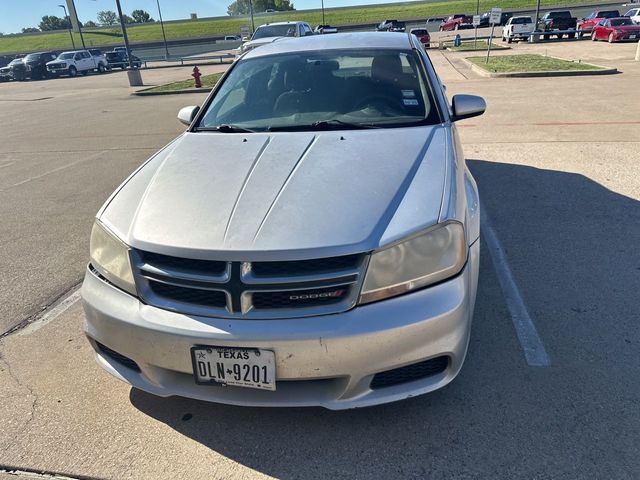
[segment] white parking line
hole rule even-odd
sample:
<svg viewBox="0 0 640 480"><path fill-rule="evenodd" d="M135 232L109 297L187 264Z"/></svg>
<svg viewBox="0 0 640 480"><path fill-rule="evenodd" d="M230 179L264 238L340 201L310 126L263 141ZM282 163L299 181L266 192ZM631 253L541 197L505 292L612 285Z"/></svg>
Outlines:
<svg viewBox="0 0 640 480"><path fill-rule="evenodd" d="M481 231L487 244L498 279L506 301L507 307L511 315L518 339L524 352L527 363L531 366L546 367L551 363L541 338L529 314L519 289L515 282L505 254L500 242L487 217L485 208L481 216Z"/></svg>
<svg viewBox="0 0 640 480"><path fill-rule="evenodd" d="M30 323L24 328L20 330L15 334L18 336L30 335L44 326L57 318L78 301L81 297L80 292L80 288L78 287L60 301L52 308L46 311L40 316Z"/></svg>

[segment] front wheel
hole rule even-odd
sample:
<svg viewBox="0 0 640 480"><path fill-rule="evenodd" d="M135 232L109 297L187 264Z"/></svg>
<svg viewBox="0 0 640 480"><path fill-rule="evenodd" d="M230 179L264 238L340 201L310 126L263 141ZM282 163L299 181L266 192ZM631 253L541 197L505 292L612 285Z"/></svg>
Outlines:
<svg viewBox="0 0 640 480"><path fill-rule="evenodd" d="M596 41L597 40L596 37L596 33L594 30L591 34L591 39L592 41Z"/></svg>
<svg viewBox="0 0 640 480"><path fill-rule="evenodd" d="M459 24L455 24L454 29L454 31L458 31L459 29Z"/></svg>
<svg viewBox="0 0 640 480"><path fill-rule="evenodd" d="M511 44L513 40L511 36L510 35L507 39L507 43Z"/></svg>
<svg viewBox="0 0 640 480"><path fill-rule="evenodd" d="M75 77L77 74L77 68L74 66L70 66L68 70L68 73L70 77Z"/></svg>
<svg viewBox="0 0 640 480"><path fill-rule="evenodd" d="M104 65L105 64L100 63L98 66L98 72L101 73L105 73L106 69Z"/></svg>

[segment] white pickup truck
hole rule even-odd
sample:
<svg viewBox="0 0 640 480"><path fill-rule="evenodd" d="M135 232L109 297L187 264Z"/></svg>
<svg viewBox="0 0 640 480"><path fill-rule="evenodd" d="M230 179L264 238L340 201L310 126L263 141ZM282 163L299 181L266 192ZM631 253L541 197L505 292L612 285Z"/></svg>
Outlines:
<svg viewBox="0 0 640 480"><path fill-rule="evenodd" d="M503 28L502 37L502 41L506 41L510 43L515 39L527 39L533 33L535 26L530 16L514 16L509 19Z"/></svg>
<svg viewBox="0 0 640 480"><path fill-rule="evenodd" d="M107 70L107 60L102 56L98 56L94 57L88 50L78 50L76 51L70 51L61 53L56 60L51 61L46 64L47 71L55 75L62 75L66 74L73 77L80 73L85 75L90 71L99 71L101 74Z"/></svg>

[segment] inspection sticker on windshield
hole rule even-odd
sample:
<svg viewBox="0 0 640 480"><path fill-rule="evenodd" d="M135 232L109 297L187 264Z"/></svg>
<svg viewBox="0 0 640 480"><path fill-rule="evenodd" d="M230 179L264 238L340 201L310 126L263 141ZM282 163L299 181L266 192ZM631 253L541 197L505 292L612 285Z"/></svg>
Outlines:
<svg viewBox="0 0 640 480"><path fill-rule="evenodd" d="M243 348L204 346L193 346L191 350L194 377L197 384L221 384L275 391L276 387L275 382L275 355L274 351L249 348Z"/></svg>
<svg viewBox="0 0 640 480"><path fill-rule="evenodd" d="M404 106L405 105L411 106L415 106L419 105L419 103L417 99L403 99Z"/></svg>
<svg viewBox="0 0 640 480"><path fill-rule="evenodd" d="M402 90L402 96L406 98L415 98L416 96L416 94L414 90Z"/></svg>

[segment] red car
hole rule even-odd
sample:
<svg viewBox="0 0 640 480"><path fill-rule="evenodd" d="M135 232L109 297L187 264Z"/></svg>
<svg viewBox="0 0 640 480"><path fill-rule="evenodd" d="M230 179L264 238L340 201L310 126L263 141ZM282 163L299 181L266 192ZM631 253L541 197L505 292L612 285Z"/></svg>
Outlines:
<svg viewBox="0 0 640 480"><path fill-rule="evenodd" d="M600 11L595 11L586 17L582 19L577 22L577 32L578 38L581 38L585 33L589 34L597 24L601 21L605 19L614 18L619 18L620 14L618 10L598 10Z"/></svg>
<svg viewBox="0 0 640 480"><path fill-rule="evenodd" d="M638 41L640 38L640 25L635 25L629 17L620 17L619 18L607 19L601 21L592 29L591 38L593 41L600 40L608 40L609 43L624 41Z"/></svg>
<svg viewBox="0 0 640 480"><path fill-rule="evenodd" d="M425 47L425 48L429 48L430 46L430 36L429 32L425 29L421 28L413 28L415 29L411 29L410 33L416 36L419 40Z"/></svg>
<svg viewBox="0 0 640 480"><path fill-rule="evenodd" d="M470 16L462 14L455 14L448 17L440 24L439 29L440 31L455 30L466 28L473 28L472 24L473 20Z"/></svg>

